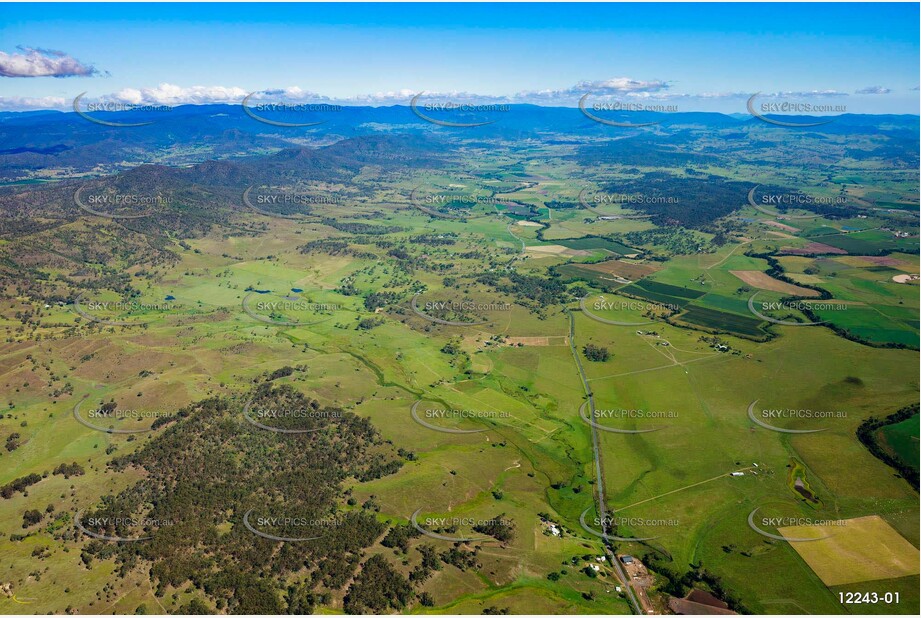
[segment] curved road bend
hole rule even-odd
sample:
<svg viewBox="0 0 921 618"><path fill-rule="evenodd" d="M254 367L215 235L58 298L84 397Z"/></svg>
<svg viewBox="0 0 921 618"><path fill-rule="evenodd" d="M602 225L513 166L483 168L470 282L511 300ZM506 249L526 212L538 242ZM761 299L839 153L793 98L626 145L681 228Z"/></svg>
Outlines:
<svg viewBox="0 0 921 618"><path fill-rule="evenodd" d="M608 535L609 529L604 492L604 482L601 464L599 435L597 427L591 426L598 505L597 511L602 523L602 532ZM607 539L603 539L603 544L608 555L609 560L618 577L624 585L624 589L628 599L631 603L636 614L644 615L633 589L631 580L624 570ZM571 310L567 309L570 325L570 347L586 393L588 397L590 414L594 414L595 408L593 394L590 387L575 344L575 321Z"/></svg>

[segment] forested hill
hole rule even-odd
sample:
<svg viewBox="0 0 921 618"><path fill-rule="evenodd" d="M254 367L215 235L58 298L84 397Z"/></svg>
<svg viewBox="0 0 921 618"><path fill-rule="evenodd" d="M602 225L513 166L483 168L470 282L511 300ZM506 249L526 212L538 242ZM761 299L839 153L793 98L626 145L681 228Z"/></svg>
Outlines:
<svg viewBox="0 0 921 618"><path fill-rule="evenodd" d="M89 542L82 555L87 566L114 554L122 574L142 562L150 564L153 581L159 591L191 584L231 613L287 613L305 600L302 593L320 587L338 591L352 578L364 550L382 536L387 527L376 519L373 504L351 504L341 485L348 477L363 481L391 474L401 468L402 460L366 419L334 409L327 409L292 388L263 386L253 393L252 410L299 411L296 415L279 414L278 428L316 430L304 433L282 433L257 427L244 418L244 403L221 398L208 399L184 409L143 448L110 464L115 472L131 468L141 471L144 479L116 495L108 496L97 510L83 514L83 521L113 521L130 516L156 523L146 526L114 524L90 532L128 538L151 536L149 541L133 543ZM281 537L319 537L307 542L277 542L252 533L242 519L250 511L250 524L265 534ZM284 525L259 525L260 519L295 520ZM302 583L287 587L291 574Z"/></svg>

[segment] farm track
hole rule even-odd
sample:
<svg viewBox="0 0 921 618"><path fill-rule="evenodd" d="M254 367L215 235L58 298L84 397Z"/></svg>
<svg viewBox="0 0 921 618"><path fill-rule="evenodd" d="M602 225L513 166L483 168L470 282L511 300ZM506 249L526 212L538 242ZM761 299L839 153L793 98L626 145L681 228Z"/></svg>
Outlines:
<svg viewBox="0 0 921 618"><path fill-rule="evenodd" d="M599 434L597 428L592 424L591 429L598 504L597 512L602 522L602 532L607 535L609 527L606 510L605 493L605 486L601 462ZM609 542L605 539L603 543L610 562L618 577L624 585L624 590L633 610L638 614L644 614L639 601L633 589L631 580L625 572ZM570 348L592 411L595 411L594 397L575 345L575 320L571 311L567 309L570 325Z"/></svg>

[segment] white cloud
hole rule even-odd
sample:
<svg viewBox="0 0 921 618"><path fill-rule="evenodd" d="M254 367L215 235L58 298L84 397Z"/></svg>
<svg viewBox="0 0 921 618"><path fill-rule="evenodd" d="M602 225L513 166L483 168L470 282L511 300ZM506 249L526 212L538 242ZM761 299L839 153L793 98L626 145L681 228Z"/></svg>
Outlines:
<svg viewBox="0 0 921 618"><path fill-rule="evenodd" d="M235 87L213 86L200 86L184 87L167 83L162 83L156 87L139 89L127 88L99 98L103 100L139 105L171 105L225 103L238 103L249 93L241 88Z"/></svg>
<svg viewBox="0 0 921 618"><path fill-rule="evenodd" d="M568 91L575 92L581 91L582 94L589 91L598 94L616 94L660 92L670 89L669 83L660 80L644 81L636 80L625 77L620 77L597 81L583 81L578 83Z"/></svg>
<svg viewBox="0 0 921 618"><path fill-rule="evenodd" d="M259 99L280 98L288 101L295 100L312 101L329 100L329 98L314 92L304 90L297 86L290 86L290 87L278 89L271 89L257 92L252 94L254 99Z"/></svg>
<svg viewBox="0 0 921 618"><path fill-rule="evenodd" d="M891 89L881 86L869 86L855 91L855 94L876 95L888 94L891 93Z"/></svg>
<svg viewBox="0 0 921 618"><path fill-rule="evenodd" d="M56 77L60 78L78 76L86 77L99 74L98 70L92 65L85 64L61 51L25 47L19 46L20 53L12 53L0 52L0 76L13 78L34 77Z"/></svg>
<svg viewBox="0 0 921 618"><path fill-rule="evenodd" d="M0 97L0 110L5 111L37 110L44 109L64 109L68 107L68 101L62 97L57 97L49 96L47 97Z"/></svg>
<svg viewBox="0 0 921 618"><path fill-rule="evenodd" d="M767 98L832 98L849 96L848 93L831 89L826 90L798 91L783 91L772 93L763 93L759 96Z"/></svg>

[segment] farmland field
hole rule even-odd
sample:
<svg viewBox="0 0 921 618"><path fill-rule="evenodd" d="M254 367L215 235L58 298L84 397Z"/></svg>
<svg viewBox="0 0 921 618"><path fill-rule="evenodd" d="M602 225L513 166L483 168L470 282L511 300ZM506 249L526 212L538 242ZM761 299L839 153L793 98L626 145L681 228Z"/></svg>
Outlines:
<svg viewBox="0 0 921 618"><path fill-rule="evenodd" d="M917 469L919 458L919 424L919 416L915 415L903 421L887 425L879 430L879 439L888 451L907 465Z"/></svg>
<svg viewBox="0 0 921 618"><path fill-rule="evenodd" d="M881 579L892 579L918 574L917 550L883 520L874 516L835 522L825 525L790 526L779 529L783 536L789 538L818 539L792 544L795 549L827 585L832 586Z"/></svg>

